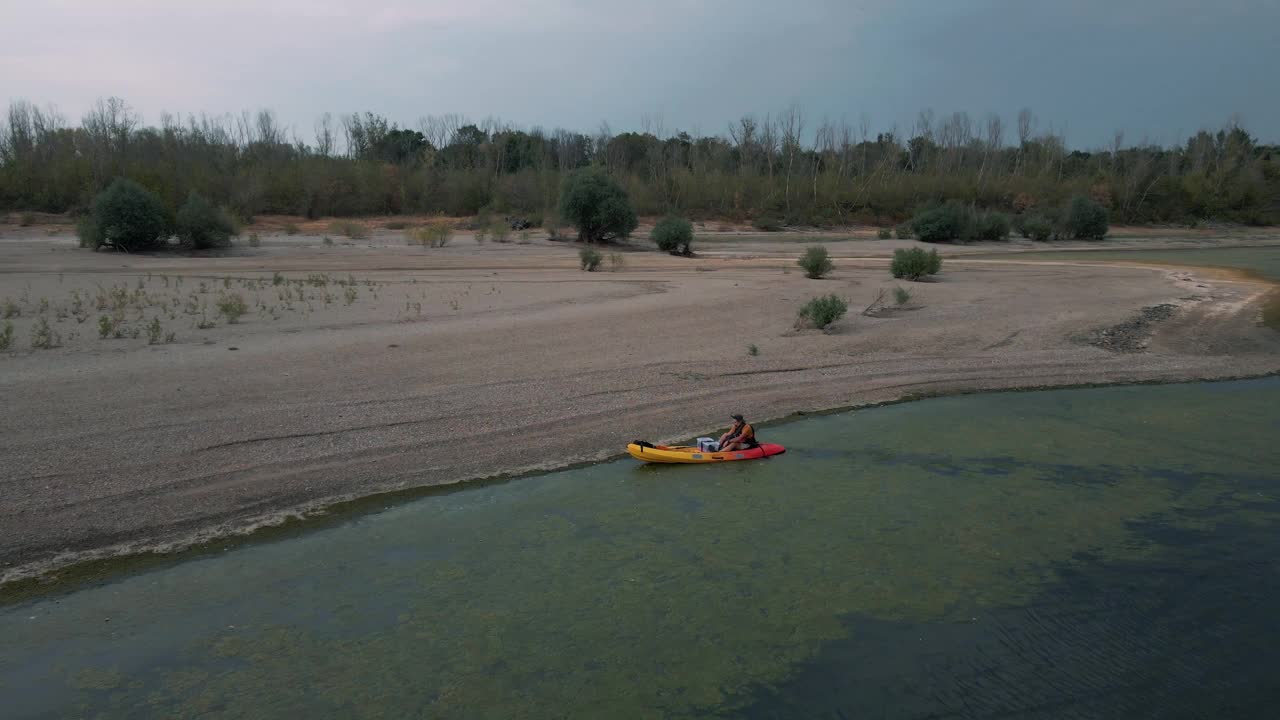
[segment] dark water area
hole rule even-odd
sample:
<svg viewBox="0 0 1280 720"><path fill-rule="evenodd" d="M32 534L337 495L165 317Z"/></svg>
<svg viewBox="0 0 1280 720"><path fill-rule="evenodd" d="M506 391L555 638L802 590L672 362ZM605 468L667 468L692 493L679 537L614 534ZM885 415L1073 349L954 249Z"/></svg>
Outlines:
<svg viewBox="0 0 1280 720"><path fill-rule="evenodd" d="M1280 700L1280 446L1280 377L1248 381L994 394L943 398L804 420L761 432L790 449L779 459L719 466L651 467L627 460L432 496L270 542L259 542L120 577L95 587L0 607L0 717L461 717L1035 718L1274 717Z"/></svg>

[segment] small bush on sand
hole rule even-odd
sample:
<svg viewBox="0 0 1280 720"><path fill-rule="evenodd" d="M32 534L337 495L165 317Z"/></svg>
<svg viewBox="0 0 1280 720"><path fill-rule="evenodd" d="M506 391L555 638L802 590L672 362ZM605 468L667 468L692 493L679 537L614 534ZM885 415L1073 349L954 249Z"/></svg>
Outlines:
<svg viewBox="0 0 1280 720"><path fill-rule="evenodd" d="M511 233L510 225L506 221L494 220L489 227L489 234L492 240L497 243L505 243L509 242Z"/></svg>
<svg viewBox="0 0 1280 720"><path fill-rule="evenodd" d="M335 234L344 236L353 239L363 239L368 237L369 233L367 228L362 224L358 222L350 220L336 220L329 225L329 232Z"/></svg>
<svg viewBox="0 0 1280 720"><path fill-rule="evenodd" d="M291 236L296 235L301 231L297 223L289 222L284 225L284 231L287 235Z"/></svg>
<svg viewBox="0 0 1280 720"><path fill-rule="evenodd" d="M149 345L159 344L163 338L163 329L160 321L158 317L154 317L151 322L146 327Z"/></svg>
<svg viewBox="0 0 1280 720"><path fill-rule="evenodd" d="M970 238L972 217L969 209L957 202L952 201L945 204L934 206L918 212L911 222L912 230L916 238L926 242L936 242Z"/></svg>
<svg viewBox="0 0 1280 720"><path fill-rule="evenodd" d="M1011 227L1010 219L1007 215L997 212L988 212L976 217L973 224L973 237L980 240L997 241L1008 240Z"/></svg>
<svg viewBox="0 0 1280 720"><path fill-rule="evenodd" d="M895 250L890 269L893 277L915 281L927 276L935 274L940 271L942 262L936 250L925 251L923 248L916 247L912 248Z"/></svg>
<svg viewBox="0 0 1280 720"><path fill-rule="evenodd" d="M819 279L832 271L834 266L829 257L828 252L825 246L809 246L796 263L804 270L806 278Z"/></svg>
<svg viewBox="0 0 1280 720"><path fill-rule="evenodd" d="M600 253L594 249L589 247L580 249L579 254L581 269L588 272L593 272L597 270L601 263L602 257Z"/></svg>
<svg viewBox="0 0 1280 720"><path fill-rule="evenodd" d="M910 301L912 297L912 292L909 290L900 286L895 286L893 292L895 303L898 305L904 305Z"/></svg>
<svg viewBox="0 0 1280 720"><path fill-rule="evenodd" d="M1109 230L1109 218L1107 209L1096 201L1086 196L1079 195L1073 198L1062 219L1062 230L1066 236L1076 239L1102 240Z"/></svg>
<svg viewBox="0 0 1280 720"><path fill-rule="evenodd" d="M753 344L749 344L747 347L747 352L749 356L754 357L759 356L759 349L757 345Z"/></svg>
<svg viewBox="0 0 1280 720"><path fill-rule="evenodd" d="M892 235L891 229L886 227L882 227L877 230L877 238L882 240L891 239Z"/></svg>
<svg viewBox="0 0 1280 720"><path fill-rule="evenodd" d="M610 271L615 272L621 271L625 266L625 257L620 253L615 252L609 254Z"/></svg>
<svg viewBox="0 0 1280 720"><path fill-rule="evenodd" d="M242 296L237 293L230 293L220 296L216 305L220 314L226 317L228 323L236 323L239 318L248 312L248 307Z"/></svg>
<svg viewBox="0 0 1280 720"><path fill-rule="evenodd" d="M895 229L895 236L899 239L911 239L913 236L913 232L910 221L899 224Z"/></svg>
<svg viewBox="0 0 1280 720"><path fill-rule="evenodd" d="M333 239L330 236L326 235L322 239L322 244L327 247L330 247L334 245Z"/></svg>
<svg viewBox="0 0 1280 720"><path fill-rule="evenodd" d="M8 350L11 346L14 333L14 325L10 322L6 321L0 334L0 351Z"/></svg>
<svg viewBox="0 0 1280 720"><path fill-rule="evenodd" d="M118 178L94 198L90 212L77 224L81 247L96 249L104 244L111 244L131 251L153 248L162 245L172 232L173 221L168 211L158 197L136 182L123 178Z"/></svg>
<svg viewBox="0 0 1280 720"><path fill-rule="evenodd" d="M405 229L405 236L407 244L417 244L427 248L440 248L446 246L452 237L453 229L451 225L444 221L436 221L420 228Z"/></svg>
<svg viewBox="0 0 1280 720"><path fill-rule="evenodd" d="M35 215L31 212L22 212L19 217L19 227L29 227L35 224Z"/></svg>
<svg viewBox="0 0 1280 720"><path fill-rule="evenodd" d="M230 239L235 231L234 223L226 214L193 190L177 213L175 227L177 236L184 244L197 249L204 249L230 246Z"/></svg>
<svg viewBox="0 0 1280 720"><path fill-rule="evenodd" d="M51 349L61 345L61 338L60 334L53 330L45 317L41 316L37 320L32 329L31 342L32 349Z"/></svg>
<svg viewBox="0 0 1280 720"><path fill-rule="evenodd" d="M820 329L824 329L847 313L847 301L834 294L829 295L813 298L802 306L798 314L798 322Z"/></svg>
<svg viewBox="0 0 1280 720"><path fill-rule="evenodd" d="M693 225L689 220L673 215L668 215L659 221L652 230L650 238L657 246L661 250L673 255L688 256L692 254L691 247L693 239Z"/></svg>
<svg viewBox="0 0 1280 720"><path fill-rule="evenodd" d="M408 223L406 221L398 220L390 221L385 223L385 227L390 230L403 230L408 227Z"/></svg>

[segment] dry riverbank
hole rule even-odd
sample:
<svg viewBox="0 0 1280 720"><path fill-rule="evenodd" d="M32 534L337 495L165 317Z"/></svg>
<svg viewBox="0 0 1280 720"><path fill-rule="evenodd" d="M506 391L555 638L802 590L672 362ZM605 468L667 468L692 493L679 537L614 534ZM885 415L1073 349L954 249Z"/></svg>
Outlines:
<svg viewBox="0 0 1280 720"><path fill-rule="evenodd" d="M886 272L890 251L911 241L720 234L706 239L700 259L680 259L649 252L623 252L619 272L582 273L573 246L545 241L478 245L464 236L442 250L406 247L395 233L325 246L317 236L265 236L260 248L241 248L221 257L138 256L80 251L69 236L11 232L0 232L0 300L16 303L14 349L1 355L0 580L10 580L88 557L181 545L270 523L341 500L384 491L557 466L615 455L630 438L675 439L713 431L735 410L757 419L933 392L1089 383L1229 377L1280 371L1280 335L1258 323L1267 287L1258 280L1198 271L1017 260L1022 244L941 248L949 259L936 283L895 283ZM826 333L794 330L795 310L804 300L830 291L850 298L851 314ZM806 280L793 264L801 246L826 241L838 268L826 281ZM857 312L895 284L915 292L910 303L868 317ZM58 336L60 348L29 349L41 317ZM232 325L216 308L232 294L243 298L248 312ZM1096 340L1114 328L1128 328L1122 353ZM1132 330L1143 309L1165 305L1172 309ZM1009 259L964 259L978 252L1009 251ZM1203 236L1171 240L1181 246L1222 242ZM1142 247L1159 239L1120 241ZM730 309L745 319L724 321ZM100 340L101 317L111 326Z"/></svg>

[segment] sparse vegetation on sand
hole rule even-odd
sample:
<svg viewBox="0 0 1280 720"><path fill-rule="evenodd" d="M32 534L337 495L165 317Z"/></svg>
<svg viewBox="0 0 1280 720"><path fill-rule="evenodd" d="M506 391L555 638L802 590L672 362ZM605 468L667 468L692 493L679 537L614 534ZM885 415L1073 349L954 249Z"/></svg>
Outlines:
<svg viewBox="0 0 1280 720"><path fill-rule="evenodd" d="M895 250L890 269L892 275L896 278L917 281L927 276L936 274L941 270L942 260L935 249L926 250L919 247Z"/></svg>
<svg viewBox="0 0 1280 720"><path fill-rule="evenodd" d="M689 220L673 215L668 215L660 220L651 231L650 237L660 250L673 255L688 256L692 254L693 226Z"/></svg>
<svg viewBox="0 0 1280 720"><path fill-rule="evenodd" d="M848 307L846 300L834 294L829 294L811 299L802 306L798 314L798 324L810 326L819 329L825 329L846 314Z"/></svg>
<svg viewBox="0 0 1280 720"><path fill-rule="evenodd" d="M804 270L806 278L819 279L830 273L834 269L834 265L825 246L818 245L808 247L796 263Z"/></svg>
<svg viewBox="0 0 1280 720"><path fill-rule="evenodd" d="M579 250L580 265L582 270L589 272L595 272L599 267L602 260L602 254L593 248L585 247Z"/></svg>

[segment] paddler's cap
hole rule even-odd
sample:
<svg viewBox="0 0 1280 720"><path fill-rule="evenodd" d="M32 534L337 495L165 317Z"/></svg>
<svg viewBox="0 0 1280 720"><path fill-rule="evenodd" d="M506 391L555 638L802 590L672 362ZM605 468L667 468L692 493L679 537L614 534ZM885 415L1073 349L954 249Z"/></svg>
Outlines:
<svg viewBox="0 0 1280 720"><path fill-rule="evenodd" d="M731 417L733 419L740 422L744 422L744 418L743 415L739 414L732 414Z"/></svg>

